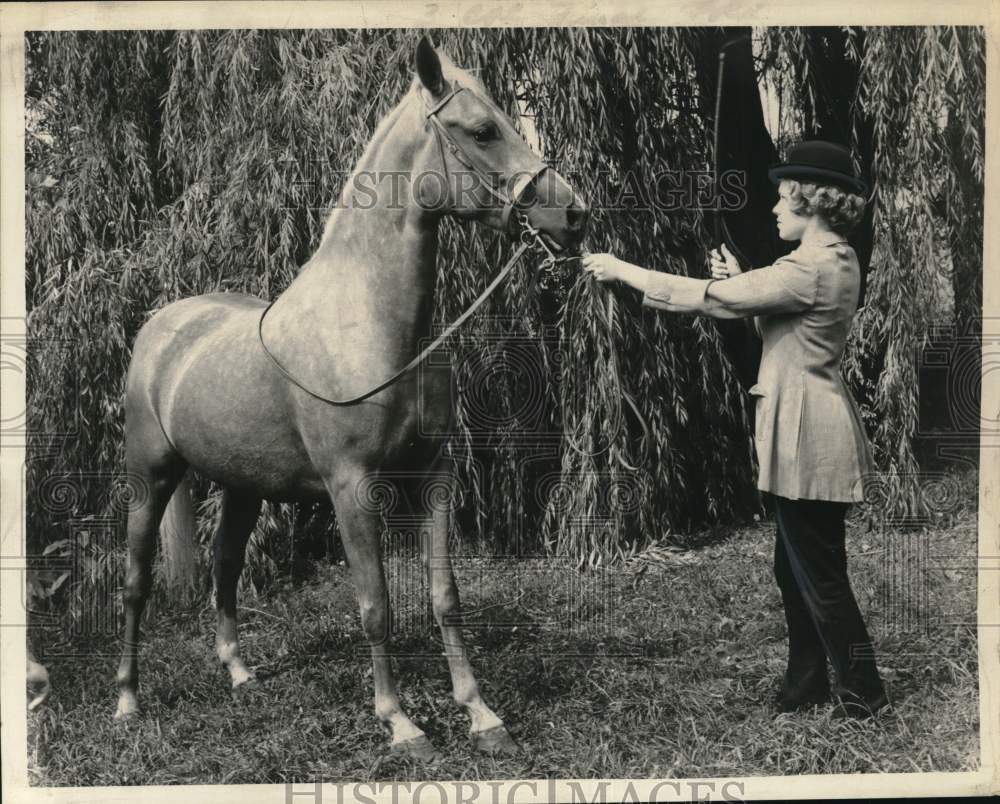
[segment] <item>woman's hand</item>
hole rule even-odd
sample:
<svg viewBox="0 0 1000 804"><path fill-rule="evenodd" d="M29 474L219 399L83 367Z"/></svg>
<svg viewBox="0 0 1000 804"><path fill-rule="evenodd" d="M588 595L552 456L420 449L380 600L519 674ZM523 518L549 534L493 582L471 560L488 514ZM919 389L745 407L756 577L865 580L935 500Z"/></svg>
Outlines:
<svg viewBox="0 0 1000 804"><path fill-rule="evenodd" d="M721 244L722 256L716 248L710 252L710 266L713 279L725 279L742 273L742 270L737 259L731 254L725 244Z"/></svg>
<svg viewBox="0 0 1000 804"><path fill-rule="evenodd" d="M582 259L582 268L599 281L606 282L625 279L628 264L620 260L609 253L586 254Z"/></svg>

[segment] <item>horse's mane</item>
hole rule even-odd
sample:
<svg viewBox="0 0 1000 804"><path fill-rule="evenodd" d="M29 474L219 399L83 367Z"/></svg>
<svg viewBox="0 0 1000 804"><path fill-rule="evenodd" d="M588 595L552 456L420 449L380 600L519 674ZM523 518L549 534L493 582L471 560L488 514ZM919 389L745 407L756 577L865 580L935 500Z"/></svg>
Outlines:
<svg viewBox="0 0 1000 804"><path fill-rule="evenodd" d="M359 159L356 167L340 192L345 193L353 182L357 172L382 145L389 133L417 96L421 85L419 77L415 75L407 91L397 104L377 125L371 139ZM457 81L468 89L472 89L479 99L493 107L496 111L500 112L477 77L470 72L456 65L446 53L437 50L441 62L444 78L449 82ZM322 240L326 240L336 219L339 210L335 210L326 223Z"/></svg>

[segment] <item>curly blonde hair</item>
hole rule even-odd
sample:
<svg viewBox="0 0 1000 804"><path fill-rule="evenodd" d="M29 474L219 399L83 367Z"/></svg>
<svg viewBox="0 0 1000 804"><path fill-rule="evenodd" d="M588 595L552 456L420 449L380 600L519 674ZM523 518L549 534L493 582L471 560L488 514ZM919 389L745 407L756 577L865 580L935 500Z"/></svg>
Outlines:
<svg viewBox="0 0 1000 804"><path fill-rule="evenodd" d="M862 218L866 203L864 198L834 186L810 182L787 179L788 191L789 207L793 213L806 216L815 214L820 216L835 233L846 236Z"/></svg>

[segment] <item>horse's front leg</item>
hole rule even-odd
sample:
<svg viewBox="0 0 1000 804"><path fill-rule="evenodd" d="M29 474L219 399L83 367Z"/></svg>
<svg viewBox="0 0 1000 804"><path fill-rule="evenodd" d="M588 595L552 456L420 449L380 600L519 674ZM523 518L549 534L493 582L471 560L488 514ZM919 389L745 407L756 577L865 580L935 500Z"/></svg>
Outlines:
<svg viewBox="0 0 1000 804"><path fill-rule="evenodd" d="M491 753L514 753L520 750L509 735L502 721L483 700L469 660L460 627L461 618L459 596L454 576L448 543L451 514L451 501L454 478L449 476L449 493L438 498L442 503L434 505L430 531L423 534L422 550L434 615L440 629L452 679L454 698L459 705L465 708L471 719L470 735L475 749Z"/></svg>
<svg viewBox="0 0 1000 804"><path fill-rule="evenodd" d="M365 478L365 474L358 471L329 484L344 545L359 603L362 626L372 654L376 716L391 731L391 747L394 752L406 753L421 759L435 759L437 753L424 732L413 723L401 707L388 649L390 629L390 608L381 552L381 518L379 514L364 510L358 501L358 491Z"/></svg>

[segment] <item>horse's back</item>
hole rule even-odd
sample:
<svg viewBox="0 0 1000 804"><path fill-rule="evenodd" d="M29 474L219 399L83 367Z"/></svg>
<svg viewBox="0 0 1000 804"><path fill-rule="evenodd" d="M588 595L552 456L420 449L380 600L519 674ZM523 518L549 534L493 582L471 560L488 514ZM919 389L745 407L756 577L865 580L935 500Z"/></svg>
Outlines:
<svg viewBox="0 0 1000 804"><path fill-rule="evenodd" d="M148 401L154 402L159 399L159 392L171 387L170 378L179 373L194 354L204 353L217 343L228 340L231 347L237 341L245 339L248 330L246 325L254 311L262 311L266 304L262 300L243 294L215 293L180 299L158 310L143 326L136 337L128 377L128 392L131 397L148 395Z"/></svg>
<svg viewBox="0 0 1000 804"><path fill-rule="evenodd" d="M135 343L126 396L126 427L132 421L143 427L153 416L173 448L198 470L225 485L258 489L266 496L277 498L288 496L291 486L315 485L314 474L296 430L286 385L269 361L259 343L257 326L267 302L244 294L216 293L182 299L159 310L141 329Z"/></svg>
<svg viewBox="0 0 1000 804"><path fill-rule="evenodd" d="M141 328L136 340L136 351L143 341L153 337L160 341L172 333L186 337L205 332L224 323L235 314L245 314L255 310L261 312L266 306L266 302L256 297L240 293L228 293L220 292L189 297L170 303L156 312Z"/></svg>

